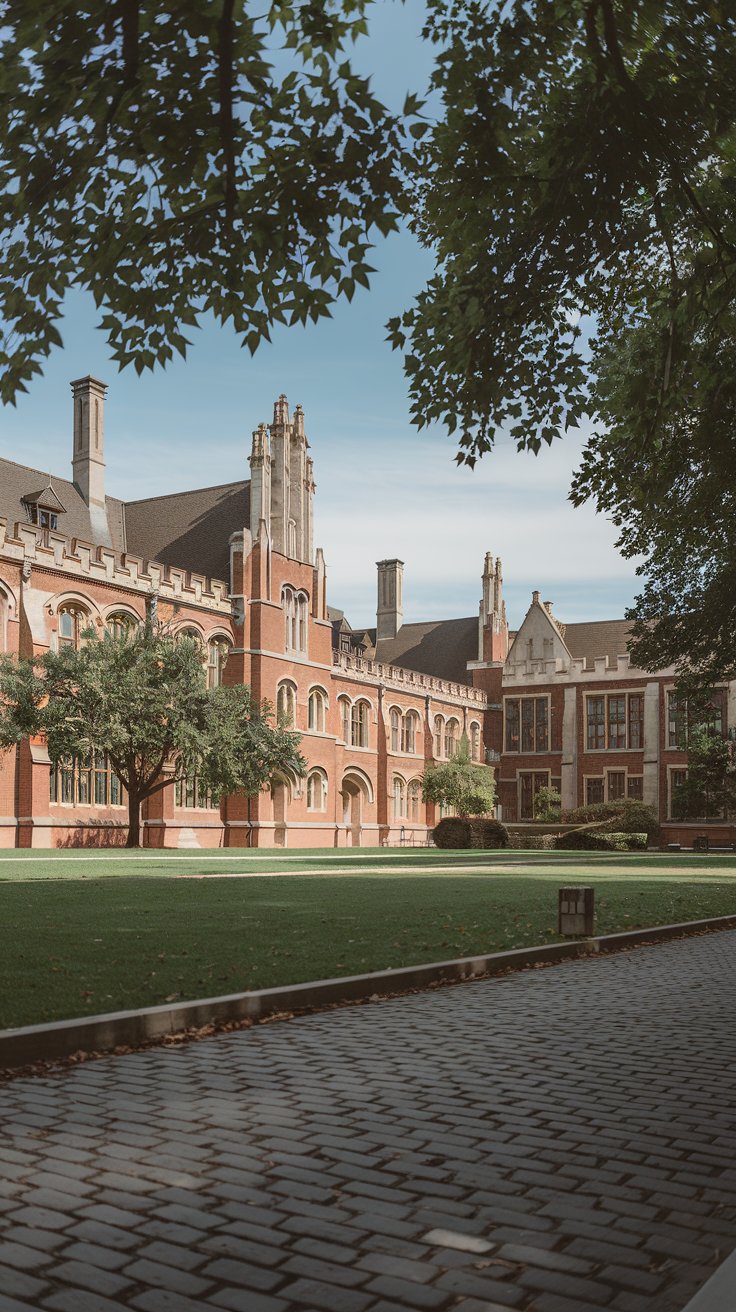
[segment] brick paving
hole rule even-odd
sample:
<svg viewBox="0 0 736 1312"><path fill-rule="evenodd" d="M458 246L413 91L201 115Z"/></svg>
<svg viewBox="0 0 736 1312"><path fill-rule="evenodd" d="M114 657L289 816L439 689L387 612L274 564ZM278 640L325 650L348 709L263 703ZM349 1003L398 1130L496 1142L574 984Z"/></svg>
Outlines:
<svg viewBox="0 0 736 1312"><path fill-rule="evenodd" d="M386 1312L452 1308L457 1312L596 1312L678 1312L736 1244L736 933L728 932L595 960L589 960L220 1036L180 1048L152 1050L93 1062L52 1077L17 1080L0 1089L0 1312L219 1312Z"/></svg>

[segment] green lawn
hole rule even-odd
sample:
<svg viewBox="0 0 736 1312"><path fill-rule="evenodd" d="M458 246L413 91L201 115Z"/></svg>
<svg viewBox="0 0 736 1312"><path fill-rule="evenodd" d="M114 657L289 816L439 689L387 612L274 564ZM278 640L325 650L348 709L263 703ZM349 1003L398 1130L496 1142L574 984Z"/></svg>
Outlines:
<svg viewBox="0 0 736 1312"><path fill-rule="evenodd" d="M596 888L599 933L736 912L736 858L678 856L408 851L334 852L322 853L98 853L0 853L0 1028L417 963L555 940L557 888L565 882L587 882ZM251 878L221 877L245 870Z"/></svg>

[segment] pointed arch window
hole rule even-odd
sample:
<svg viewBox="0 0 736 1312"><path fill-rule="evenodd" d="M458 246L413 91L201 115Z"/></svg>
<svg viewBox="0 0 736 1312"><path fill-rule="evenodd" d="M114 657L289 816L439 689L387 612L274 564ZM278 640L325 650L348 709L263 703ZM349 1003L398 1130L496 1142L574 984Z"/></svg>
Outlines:
<svg viewBox="0 0 736 1312"><path fill-rule="evenodd" d="M390 730L391 752L398 753L401 747L401 735L403 718L397 708L392 708L390 712Z"/></svg>
<svg viewBox="0 0 736 1312"><path fill-rule="evenodd" d="M225 638L217 637L209 641L207 649L208 660L207 665L207 688L213 688L222 686L224 671L231 649L231 644Z"/></svg>
<svg viewBox="0 0 736 1312"><path fill-rule="evenodd" d="M476 762L480 761L481 757L481 750L480 727L477 722L472 722L470 726L470 735L469 733L471 759Z"/></svg>
<svg viewBox="0 0 736 1312"><path fill-rule="evenodd" d="M351 717L351 744L355 747L369 747L369 704L364 701L358 701L352 706Z"/></svg>
<svg viewBox="0 0 736 1312"><path fill-rule="evenodd" d="M296 722L296 688L294 684L288 681L280 684L277 690L276 706L277 716L280 723L293 726Z"/></svg>
<svg viewBox="0 0 736 1312"><path fill-rule="evenodd" d="M418 822L421 816L422 796L421 782L418 778L408 783L407 792L407 810L408 818L413 821Z"/></svg>
<svg viewBox="0 0 736 1312"><path fill-rule="evenodd" d="M307 781L307 809L313 811L322 811L326 810L327 790L327 778L325 772L319 768L310 772Z"/></svg>
<svg viewBox="0 0 736 1312"><path fill-rule="evenodd" d="M445 755L448 759L452 759L456 754L459 744L459 724L458 720L454 718L449 718L445 724L444 743Z"/></svg>
<svg viewBox="0 0 736 1312"><path fill-rule="evenodd" d="M406 819L406 786L405 782L400 776L396 775L393 779L393 816L394 820Z"/></svg>
<svg viewBox="0 0 736 1312"><path fill-rule="evenodd" d="M351 717L351 703L347 697L339 697L338 702L340 713L341 733L342 741L346 743L350 743Z"/></svg>
<svg viewBox="0 0 736 1312"><path fill-rule="evenodd" d="M285 586L282 590L282 604L284 616L285 644L285 650L301 653L307 653L309 602L309 596L303 591L298 592L290 586Z"/></svg>
<svg viewBox="0 0 736 1312"><path fill-rule="evenodd" d="M434 717L433 732L433 748L435 758L440 758L442 754L444 731L444 719L440 714Z"/></svg>
<svg viewBox="0 0 736 1312"><path fill-rule="evenodd" d="M409 711L403 716L401 744L402 751L406 754L416 754L417 733L419 721L419 717L415 711Z"/></svg>
<svg viewBox="0 0 736 1312"><path fill-rule="evenodd" d="M326 720L326 709L327 699L324 690L320 688L312 688L309 694L308 705L308 726L310 730L320 733L325 732Z"/></svg>

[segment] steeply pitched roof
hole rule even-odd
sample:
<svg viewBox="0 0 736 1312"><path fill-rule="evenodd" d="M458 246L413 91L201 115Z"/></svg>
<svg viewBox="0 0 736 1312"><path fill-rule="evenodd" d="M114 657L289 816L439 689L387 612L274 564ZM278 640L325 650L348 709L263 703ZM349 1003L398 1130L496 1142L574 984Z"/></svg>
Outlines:
<svg viewBox="0 0 736 1312"><path fill-rule="evenodd" d="M405 624L394 639L382 639L376 646L376 660L463 684L470 684L471 677L467 670L468 661L476 660L478 655L478 617L419 623ZM369 633L375 643L375 629Z"/></svg>
<svg viewBox="0 0 736 1312"><path fill-rule="evenodd" d="M25 494L24 501L29 505L36 505L56 513L65 513L65 507L61 502L50 480L44 488L32 493Z"/></svg>
<svg viewBox="0 0 736 1312"><path fill-rule="evenodd" d="M0 463L0 516L11 524L30 521L25 498L37 496L41 488L41 503L49 504L43 500L43 490L47 489L51 481L49 473L2 459ZM70 538L75 538L93 545L102 545L92 526L89 509L77 487L70 480L53 477L53 488L63 507L59 515L59 532ZM107 512L111 538L110 544L116 552L126 550L123 520L123 503L115 498L107 497Z"/></svg>
<svg viewBox="0 0 736 1312"><path fill-rule="evenodd" d="M584 622L567 624L564 630L565 641L574 659L584 658L591 668L595 659L605 656L614 664L618 655L624 655L628 650L628 637L631 625L626 619Z"/></svg>
<svg viewBox="0 0 736 1312"><path fill-rule="evenodd" d="M211 487L124 503L127 550L138 556L223 580L229 580L229 537L233 532L242 531L249 522L249 481L240 481Z"/></svg>

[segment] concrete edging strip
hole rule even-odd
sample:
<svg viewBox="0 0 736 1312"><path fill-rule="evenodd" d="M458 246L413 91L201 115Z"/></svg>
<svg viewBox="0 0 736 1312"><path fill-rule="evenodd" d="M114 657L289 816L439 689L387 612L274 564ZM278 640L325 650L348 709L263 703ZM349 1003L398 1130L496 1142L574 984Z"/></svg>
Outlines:
<svg viewBox="0 0 736 1312"><path fill-rule="evenodd" d="M284 1013L309 1012L345 1003L366 1002L442 984L478 979L541 965L547 965L704 932L736 928L736 914L680 924L658 926L590 938L388 970L141 1009L73 1019L0 1031L0 1071L42 1062L64 1061L78 1053L108 1053L119 1047L134 1048L212 1025L264 1020Z"/></svg>
<svg viewBox="0 0 736 1312"><path fill-rule="evenodd" d="M736 1249L717 1269L685 1307L682 1312L726 1312L736 1306Z"/></svg>

